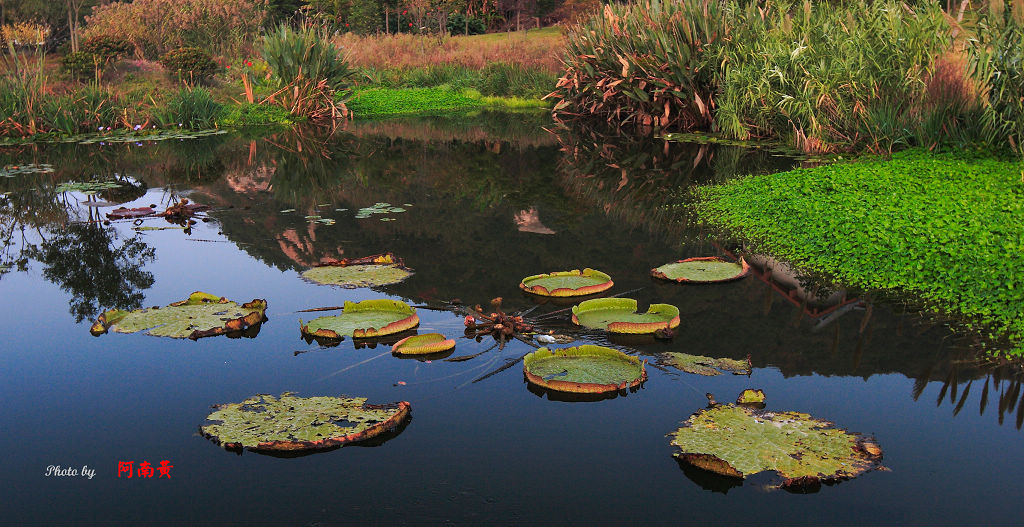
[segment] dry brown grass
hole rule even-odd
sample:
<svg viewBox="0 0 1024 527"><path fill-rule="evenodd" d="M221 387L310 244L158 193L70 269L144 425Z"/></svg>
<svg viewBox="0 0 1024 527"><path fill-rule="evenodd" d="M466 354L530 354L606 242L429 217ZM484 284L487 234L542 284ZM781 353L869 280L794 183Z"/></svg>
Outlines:
<svg viewBox="0 0 1024 527"><path fill-rule="evenodd" d="M456 65L476 69L480 69L492 62L503 62L541 70L551 73L562 72L561 56L564 51L565 38L559 33L548 32L535 37L518 33L444 38L405 34L360 37L351 33L335 38L334 43L345 50L346 56L352 66L377 69L410 68L441 65Z"/></svg>

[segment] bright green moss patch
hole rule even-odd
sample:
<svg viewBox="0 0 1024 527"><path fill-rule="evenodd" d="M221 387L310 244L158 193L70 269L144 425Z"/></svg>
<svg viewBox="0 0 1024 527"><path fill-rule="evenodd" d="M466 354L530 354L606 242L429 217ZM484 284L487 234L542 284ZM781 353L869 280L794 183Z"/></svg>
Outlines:
<svg viewBox="0 0 1024 527"><path fill-rule="evenodd" d="M763 250L813 270L823 272L846 284L871 289L893 290L913 294L941 309L963 315L992 329L991 337L1012 341L1011 354L1024 355L1024 170L1024 162L968 158L952 154L934 155L920 151L907 151L888 160L875 159L742 179L725 185L701 189L698 210L703 219L760 244Z"/></svg>
<svg viewBox="0 0 1024 527"><path fill-rule="evenodd" d="M455 111L484 105L479 99L469 97L446 87L397 89L383 88L373 88L358 90L347 104L348 108L353 111L356 118L395 115Z"/></svg>

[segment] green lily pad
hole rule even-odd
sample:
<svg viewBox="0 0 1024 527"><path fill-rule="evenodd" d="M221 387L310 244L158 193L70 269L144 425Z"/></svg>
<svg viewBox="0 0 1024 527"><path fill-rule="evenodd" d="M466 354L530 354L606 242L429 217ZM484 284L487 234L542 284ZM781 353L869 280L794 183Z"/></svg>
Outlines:
<svg viewBox="0 0 1024 527"><path fill-rule="evenodd" d="M26 164L24 165L8 165L0 168L0 177L13 177L26 174L46 173L50 173L54 172L54 167L49 164Z"/></svg>
<svg viewBox="0 0 1024 527"><path fill-rule="evenodd" d="M67 182L59 184L55 189L58 193L78 191L87 194L94 194L106 190L120 188L122 184L111 181L95 181L91 182Z"/></svg>
<svg viewBox="0 0 1024 527"><path fill-rule="evenodd" d="M188 299L173 303L163 308L149 308L127 311L116 309L103 312L90 330L94 336L102 335L112 328L116 333L131 333L146 331L147 335L195 339L229 333L239 332L261 323L265 320L266 300L257 299L241 305L218 296L198 291L191 294Z"/></svg>
<svg viewBox="0 0 1024 527"><path fill-rule="evenodd" d="M323 285L336 285L347 288L370 287L377 287L401 282L413 274L412 270L406 267L401 259L396 257L391 253L386 253L366 257L353 259L333 260L317 266L302 273L304 279Z"/></svg>
<svg viewBox="0 0 1024 527"><path fill-rule="evenodd" d="M586 268L582 270L562 271L525 277L520 284L521 289L530 293L542 296L566 297L571 296L582 296L599 293L607 290L615 285L608 274L592 269Z"/></svg>
<svg viewBox="0 0 1024 527"><path fill-rule="evenodd" d="M334 397L299 397L287 392L278 398L262 394L251 397L241 402L217 405L207 419L217 423L201 426L200 431L206 437L229 449L247 448L258 451L291 451L325 449L369 439L396 428L410 415L410 404L404 401L385 405L369 405L366 398Z"/></svg>
<svg viewBox="0 0 1024 527"><path fill-rule="evenodd" d="M454 339L447 339L444 335L437 333L429 333L425 334L407 337L395 343L392 347L392 353L398 355L425 355L439 353L451 350L455 347L456 343Z"/></svg>
<svg viewBox="0 0 1024 527"><path fill-rule="evenodd" d="M358 338L371 338L396 333L414 328L419 325L419 319L414 308L401 301L386 299L374 299L358 302L345 301L342 315L320 317L312 320L307 325L300 320L301 333L308 336L337 339L347 336Z"/></svg>
<svg viewBox="0 0 1024 527"><path fill-rule="evenodd" d="M691 258L667 264L651 270L652 276L663 279L676 281L681 283L685 282L702 283L715 283L735 280L745 277L749 272L749 266L742 258L737 262L733 262L717 257L700 257L698 258Z"/></svg>
<svg viewBox="0 0 1024 527"><path fill-rule="evenodd" d="M583 301L572 309L572 320L575 324L596 329L604 329L613 333L646 334L660 330L677 328L680 324L679 311L675 306L664 304L651 304L646 313L637 313L637 303L636 299L620 298L602 298Z"/></svg>
<svg viewBox="0 0 1024 527"><path fill-rule="evenodd" d="M724 358L717 358L674 352L667 352L662 355L661 363L673 367L688 373L709 376L720 375L723 371L739 375L750 375L751 369L749 361Z"/></svg>
<svg viewBox="0 0 1024 527"><path fill-rule="evenodd" d="M646 362L611 348L593 345L583 345L575 347L553 350L546 348L540 348L525 357L523 361L525 375L528 381L541 387L557 391L579 393L606 393L635 387L647 379L645 368Z"/></svg>
<svg viewBox="0 0 1024 527"><path fill-rule="evenodd" d="M800 486L851 478L877 467L881 457L881 451L873 441L865 437L834 428L832 423L814 418L807 414L796 412L771 412L738 405L719 405L695 413L685 422L683 427L671 434L671 444L681 450L675 455L681 460L703 469L723 475L741 478L764 471L776 471L786 479L785 486Z"/></svg>

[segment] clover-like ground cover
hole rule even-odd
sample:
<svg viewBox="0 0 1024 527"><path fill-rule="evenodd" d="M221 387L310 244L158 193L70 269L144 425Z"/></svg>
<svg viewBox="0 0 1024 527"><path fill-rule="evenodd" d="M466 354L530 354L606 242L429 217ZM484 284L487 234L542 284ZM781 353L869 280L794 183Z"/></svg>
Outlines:
<svg viewBox="0 0 1024 527"><path fill-rule="evenodd" d="M701 188L697 211L704 220L759 244L761 249L852 286L909 293L942 310L961 315L990 329L989 338L1010 340L1006 354L1024 356L1024 162L974 157L962 154L935 154L914 150L894 155L890 160L872 159L741 179L724 185Z"/></svg>

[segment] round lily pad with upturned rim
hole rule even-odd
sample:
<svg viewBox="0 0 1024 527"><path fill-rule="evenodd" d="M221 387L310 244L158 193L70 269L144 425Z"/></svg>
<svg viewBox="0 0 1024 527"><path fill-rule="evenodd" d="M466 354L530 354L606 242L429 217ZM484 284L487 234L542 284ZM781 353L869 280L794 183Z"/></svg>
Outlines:
<svg viewBox="0 0 1024 527"><path fill-rule="evenodd" d="M456 344L455 339L447 339L444 335L437 333L426 333L428 334L416 335L407 337L395 343L392 347L392 353L399 355L426 355L444 352L453 349Z"/></svg>
<svg viewBox="0 0 1024 527"><path fill-rule="evenodd" d="M262 394L251 397L241 402L216 405L207 420L216 422L199 427L202 434L228 449L248 448L255 451L294 451L326 449L373 438L396 428L410 415L411 405L405 401L381 405L366 404L366 398L334 397L299 397L287 392L278 397Z"/></svg>
<svg viewBox="0 0 1024 527"><path fill-rule="evenodd" d="M596 329L604 329L613 333L645 334L650 333L663 329L674 329L680 325L679 309L674 306L666 304L651 304L646 313L637 313L638 302L634 299L622 298L602 298L584 301L572 308L572 320L574 324Z"/></svg>
<svg viewBox="0 0 1024 527"><path fill-rule="evenodd" d="M412 270L404 266L404 261L390 252L371 256L351 259L331 260L316 266L302 273L302 277L309 281L324 285L336 285L347 288L374 287L395 284L403 281L413 274Z"/></svg>
<svg viewBox="0 0 1024 527"><path fill-rule="evenodd" d="M536 385L556 391L578 393L605 393L636 387L647 379L645 368L646 362L611 348L593 345L582 345L573 347L555 350L540 348L525 357L523 362L525 375L528 381Z"/></svg>
<svg viewBox="0 0 1024 527"><path fill-rule="evenodd" d="M658 267L651 270L651 275L658 278L684 283L688 282L695 283L717 283L737 280L746 276L750 269L748 265L742 257L735 263L719 257L698 257L681 260Z"/></svg>
<svg viewBox="0 0 1024 527"><path fill-rule="evenodd" d="M343 311L341 315L320 317L305 323L300 320L301 333L310 336L337 339L347 336L358 338L369 338L392 334L411 329L419 325L419 319L414 308L401 301L386 299L375 299L358 302L345 301Z"/></svg>
<svg viewBox="0 0 1024 527"><path fill-rule="evenodd" d="M582 270L560 271L544 274L535 275L524 278L520 284L520 288L525 291L536 295L558 297L584 296L603 292L611 288L614 284L609 275L590 268L586 268Z"/></svg>
<svg viewBox="0 0 1024 527"><path fill-rule="evenodd" d="M191 294L188 299L170 304L164 308L155 307L127 311L116 309L105 311L91 327L90 332L97 337L111 329L120 333L132 333L145 331L147 335L196 339L204 337L240 332L265 321L266 301L259 298L241 305L216 295L196 291Z"/></svg>

